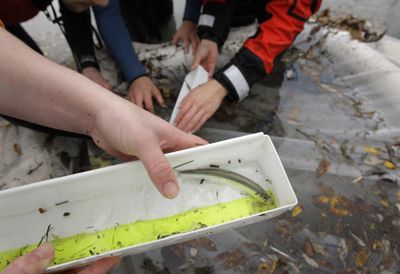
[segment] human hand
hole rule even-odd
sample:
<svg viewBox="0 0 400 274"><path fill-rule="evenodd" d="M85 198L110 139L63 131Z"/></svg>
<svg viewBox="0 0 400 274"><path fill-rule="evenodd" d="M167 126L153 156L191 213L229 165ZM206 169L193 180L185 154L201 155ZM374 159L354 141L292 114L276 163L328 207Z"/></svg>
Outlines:
<svg viewBox="0 0 400 274"><path fill-rule="evenodd" d="M218 54L218 45L214 42L210 40L204 39L202 39L196 51L193 64L191 68L192 70L196 68L197 68L198 65L202 65L208 72L210 77L213 75L217 60Z"/></svg>
<svg viewBox="0 0 400 274"><path fill-rule="evenodd" d="M156 86L151 80L148 76L143 76L134 80L131 84L129 88L128 95L128 99L135 104L141 108L145 108L152 113L154 113L154 108L152 98L155 97L158 103L163 107L165 107L165 103L160 92Z"/></svg>
<svg viewBox="0 0 400 274"><path fill-rule="evenodd" d="M31 252L14 260L4 271L3 274L39 274L43 273L48 265L52 260L54 256L54 250L53 246L49 243L45 243L40 246ZM119 264L121 258L117 257L111 257L100 260L89 266L69 271L64 271L60 273L67 274L89 274L93 273L100 274L105 274L109 272L114 267Z"/></svg>
<svg viewBox="0 0 400 274"><path fill-rule="evenodd" d="M227 94L227 92L225 88L215 80L212 80L207 83L198 87L190 92L182 101L179 107L179 111L177 116L175 120L175 125L180 129L186 132L194 132L198 130L216 111L222 103L223 99Z"/></svg>
<svg viewBox="0 0 400 274"><path fill-rule="evenodd" d="M197 24L192 21L188 20L184 20L179 28L173 37L172 42L173 45L177 46L178 42L182 41L184 46L184 52L186 55L189 51L189 47L191 44L192 48L194 54L195 53L200 42L199 38L197 34Z"/></svg>
<svg viewBox="0 0 400 274"><path fill-rule="evenodd" d="M171 125L165 121L125 100L122 100L118 103L114 101L110 103L110 107L99 107L93 119L93 124L88 133L93 139L97 145L112 155L127 160L132 160L134 155L139 158L143 163L148 173L150 178L162 195L168 198L173 198L179 193L179 188L175 174L165 157L162 151L168 152L205 144L208 142L196 136L187 134Z"/></svg>
<svg viewBox="0 0 400 274"><path fill-rule="evenodd" d="M82 74L94 82L107 89L110 90L112 89L112 85L107 81L105 80L98 69L94 67L86 67L82 70Z"/></svg>

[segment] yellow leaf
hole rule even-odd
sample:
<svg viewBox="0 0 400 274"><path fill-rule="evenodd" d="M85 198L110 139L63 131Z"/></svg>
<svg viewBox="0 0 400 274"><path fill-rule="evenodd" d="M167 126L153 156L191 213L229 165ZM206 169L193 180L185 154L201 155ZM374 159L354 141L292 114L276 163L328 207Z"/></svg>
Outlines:
<svg viewBox="0 0 400 274"><path fill-rule="evenodd" d="M380 154L380 150L379 149L374 147L364 146L363 148L366 153L378 155Z"/></svg>
<svg viewBox="0 0 400 274"><path fill-rule="evenodd" d="M259 265L258 269L258 273L261 274L269 274L273 273L276 269L277 263L276 261L273 261L269 263L264 262Z"/></svg>
<svg viewBox="0 0 400 274"><path fill-rule="evenodd" d="M368 260L369 256L368 251L367 249L361 249L361 250L357 252L356 256L356 260L355 260L357 268L358 267L363 267Z"/></svg>
<svg viewBox="0 0 400 274"><path fill-rule="evenodd" d="M340 196L334 196L330 201L330 206L332 213L336 216L341 217L345 216L350 215L350 211L348 210L347 209L349 205L348 204L345 199Z"/></svg>
<svg viewBox="0 0 400 274"><path fill-rule="evenodd" d="M389 204L388 200L384 199L381 199L380 202L384 207L388 208L389 206Z"/></svg>
<svg viewBox="0 0 400 274"><path fill-rule="evenodd" d="M392 161L386 160L384 162L384 166L389 169L395 169L396 167L396 166Z"/></svg>
<svg viewBox="0 0 400 274"><path fill-rule="evenodd" d="M324 204L326 204L330 202L330 198L324 195L322 195L318 197L318 201Z"/></svg>
<svg viewBox="0 0 400 274"><path fill-rule="evenodd" d="M299 206L299 205L295 207L292 212L292 217L294 218L301 214L303 210L301 206Z"/></svg>
<svg viewBox="0 0 400 274"><path fill-rule="evenodd" d="M113 165L111 164L113 163L109 160L105 160L99 156L91 156L89 160L90 160L90 162L92 169L102 168L105 167Z"/></svg>

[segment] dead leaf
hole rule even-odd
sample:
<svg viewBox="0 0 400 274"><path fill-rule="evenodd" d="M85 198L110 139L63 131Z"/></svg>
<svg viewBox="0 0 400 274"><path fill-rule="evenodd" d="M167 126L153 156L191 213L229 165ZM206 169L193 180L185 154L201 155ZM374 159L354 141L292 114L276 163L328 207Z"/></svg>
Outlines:
<svg viewBox="0 0 400 274"><path fill-rule="evenodd" d="M210 239L205 237L203 237L198 239L186 241L184 244L187 246L192 247L200 247L204 248L209 251L217 251L215 243Z"/></svg>
<svg viewBox="0 0 400 274"><path fill-rule="evenodd" d="M276 265L277 265L276 261L272 261L268 263L265 262L261 263L258 267L258 273L261 274L272 274L276 269Z"/></svg>
<svg viewBox="0 0 400 274"><path fill-rule="evenodd" d="M245 241L246 242L242 242L241 245L247 248L252 250L259 251L261 250L260 246L259 246L256 244L251 242Z"/></svg>
<svg viewBox="0 0 400 274"><path fill-rule="evenodd" d="M317 196L316 199L316 203L323 205L324 204L329 204L331 199L332 198L327 197L329 196L323 195L319 195L321 196Z"/></svg>
<svg viewBox="0 0 400 274"><path fill-rule="evenodd" d="M285 227L281 225L277 225L275 228L276 232L279 234L283 235L287 237L290 236L291 232Z"/></svg>
<svg viewBox="0 0 400 274"><path fill-rule="evenodd" d="M313 246L309 239L306 239L305 242L305 251L308 256L312 258L314 255L314 251Z"/></svg>
<svg viewBox="0 0 400 274"><path fill-rule="evenodd" d="M316 58L317 53L316 53L314 48L313 47L309 47L311 48L305 53L305 58L311 60Z"/></svg>
<svg viewBox="0 0 400 274"><path fill-rule="evenodd" d="M16 143L14 143L13 146L14 152L19 156L23 155L22 154L22 150L20 145Z"/></svg>
<svg viewBox="0 0 400 274"><path fill-rule="evenodd" d="M390 205L388 200L386 199L381 199L380 202L380 204L387 208L389 208Z"/></svg>
<svg viewBox="0 0 400 274"><path fill-rule="evenodd" d="M113 165L112 164L111 160L103 159L102 157L98 156L91 156L89 159L91 166L94 169L101 168L109 166Z"/></svg>
<svg viewBox="0 0 400 274"><path fill-rule="evenodd" d="M319 164L319 165L316 172L317 172L317 177L321 177L323 175L327 173L330 167L330 162L326 160L322 160Z"/></svg>
<svg viewBox="0 0 400 274"><path fill-rule="evenodd" d="M289 262L287 263L289 267L290 265L290 272L291 270L290 274L291 273L301 274L301 272L298 266L293 262Z"/></svg>
<svg viewBox="0 0 400 274"><path fill-rule="evenodd" d="M333 214L338 217L341 217L350 215L350 211L347 209L349 206L347 199L341 196L335 196L331 199L330 204L330 208Z"/></svg>
<svg viewBox="0 0 400 274"><path fill-rule="evenodd" d="M319 254L323 256L327 256L329 255L325 249L324 246L316 243L312 243L314 251Z"/></svg>
<svg viewBox="0 0 400 274"><path fill-rule="evenodd" d="M173 253L179 258L185 258L185 252L184 245L182 244L177 244L172 246Z"/></svg>
<svg viewBox="0 0 400 274"><path fill-rule="evenodd" d="M302 208L300 205L297 205L292 211L292 217L295 218L302 213L303 209Z"/></svg>
<svg viewBox="0 0 400 274"><path fill-rule="evenodd" d="M383 247L383 245L381 241L379 240L375 240L375 242L374 242L372 247L374 251L375 250L379 252L382 251Z"/></svg>
<svg viewBox="0 0 400 274"><path fill-rule="evenodd" d="M246 262L247 260L247 258L244 253L239 250L234 250L236 251L229 252L225 252L221 253L215 257L215 260L219 261L223 261L223 263L224 267L229 269L230 268L237 266Z"/></svg>
<svg viewBox="0 0 400 274"><path fill-rule="evenodd" d="M190 255L191 257L195 257L196 256L198 252L197 248L191 247L190 250Z"/></svg>
<svg viewBox="0 0 400 274"><path fill-rule="evenodd" d="M384 160L384 163L383 163L386 168L394 170L392 169L396 169L396 167L395 163L391 162L393 161L388 160Z"/></svg>
<svg viewBox="0 0 400 274"><path fill-rule="evenodd" d="M313 268L318 268L319 266L317 262L313 259L309 257L304 253L302 253L302 256L307 263Z"/></svg>
<svg viewBox="0 0 400 274"><path fill-rule="evenodd" d="M335 225L335 232L337 235L341 235L343 231L343 225L341 221L339 220Z"/></svg>
<svg viewBox="0 0 400 274"><path fill-rule="evenodd" d="M360 268L364 266L368 260L369 257L368 250L363 248L364 249L359 250L356 255L355 262L356 266Z"/></svg>
<svg viewBox="0 0 400 274"><path fill-rule="evenodd" d="M333 264L328 261L324 259L321 259L317 261L319 262L319 263L324 266L333 270L335 268Z"/></svg>
<svg viewBox="0 0 400 274"><path fill-rule="evenodd" d="M339 257L344 267L346 267L346 259L349 251L348 250L347 244L345 239L340 239L340 240Z"/></svg>
<svg viewBox="0 0 400 274"><path fill-rule="evenodd" d="M363 162L368 165L373 166L379 165L383 163L384 163L384 161L375 155L371 154L369 155L368 155L364 158Z"/></svg>
<svg viewBox="0 0 400 274"><path fill-rule="evenodd" d="M372 119L374 116L376 112L374 111L370 111L368 112L363 112L364 117L369 118L367 119Z"/></svg>
<svg viewBox="0 0 400 274"><path fill-rule="evenodd" d="M363 148L364 152L371 154L378 155L382 154L381 153L380 149L378 148L368 146L364 146Z"/></svg>
<svg viewBox="0 0 400 274"><path fill-rule="evenodd" d="M382 240L383 252L386 256L387 255L389 254L391 246L390 241L386 239L384 239Z"/></svg>

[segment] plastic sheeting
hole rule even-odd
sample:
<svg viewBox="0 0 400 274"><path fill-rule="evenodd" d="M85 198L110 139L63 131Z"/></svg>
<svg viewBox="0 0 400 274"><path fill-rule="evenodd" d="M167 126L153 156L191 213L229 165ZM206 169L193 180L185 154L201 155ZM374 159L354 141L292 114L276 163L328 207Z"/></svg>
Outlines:
<svg viewBox="0 0 400 274"><path fill-rule="evenodd" d="M373 43L363 43L350 39L349 33L323 28L314 34L315 24L309 24L295 42L295 48L288 53L285 67L279 69L268 79L254 86L249 97L237 105L226 102L198 134L212 141L221 140L253 132L262 131L271 135L300 202L300 206L292 212L274 220L240 229L126 258L121 266L115 273L233 273L271 273L275 270L297 273L322 272L326 273L347 272L397 273L400 268L400 215L399 163L400 153L399 87L400 83L400 40L389 36ZM168 119L184 76L190 67L191 57L183 54L182 50L166 45L158 46L136 45L140 58L145 59L152 75L160 86L169 108L157 110L162 118ZM255 31L254 25L233 31L224 47L220 60L220 65L230 58L249 34ZM116 76L115 68L106 55L100 55L102 70L115 86L118 93L124 94L126 87Z"/></svg>
<svg viewBox="0 0 400 274"><path fill-rule="evenodd" d="M400 124L399 120L400 76L398 49L400 41L387 35L378 42L366 44L352 39L348 33L324 28L310 35L316 25L310 23L295 42L297 50L292 49L287 58L294 61L287 62L285 77L282 82L278 73L252 88L251 95L237 106L227 102L199 133L212 142L262 130L271 135L300 201L300 206L291 213L281 218L203 239L169 247L125 259L123 265L116 273L175 273L179 271L186 273L270 273L276 270L297 273L323 272L328 273L359 271L378 273L395 273L400 269L399 262L400 195L399 188ZM174 85L181 83L170 79L164 65L153 65L166 60L173 79L179 79L185 73L185 59L172 49L166 48L161 54L160 50L142 52L158 74L165 86L170 85L173 98ZM225 46L221 60L226 60L240 46L241 34L249 31L237 30ZM172 69L172 60L176 60L176 69ZM212 241L205 247L203 241ZM161 61L155 56L163 56Z"/></svg>

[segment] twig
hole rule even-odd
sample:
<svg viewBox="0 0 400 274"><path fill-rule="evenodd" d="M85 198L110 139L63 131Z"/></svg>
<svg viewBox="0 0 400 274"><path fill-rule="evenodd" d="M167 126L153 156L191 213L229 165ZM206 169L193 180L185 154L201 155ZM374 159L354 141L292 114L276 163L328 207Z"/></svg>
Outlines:
<svg viewBox="0 0 400 274"><path fill-rule="evenodd" d="M190 160L190 161L180 164L172 168L174 169L178 168L187 164L194 162L194 160Z"/></svg>
<svg viewBox="0 0 400 274"><path fill-rule="evenodd" d="M276 248L270 245L271 246L268 246L271 250L288 259L289 259L294 262L297 263L297 260L296 260L292 257Z"/></svg>
<svg viewBox="0 0 400 274"><path fill-rule="evenodd" d="M48 236L50 231L52 227L51 228L51 224L49 224L45 233L42 237L40 241L37 246L38 247L39 247L41 243L42 243L45 238L47 243L48 241Z"/></svg>
<svg viewBox="0 0 400 274"><path fill-rule="evenodd" d="M35 168L31 169L27 172L27 175L29 175L36 171L38 169L43 165L43 162L42 162L38 164Z"/></svg>

